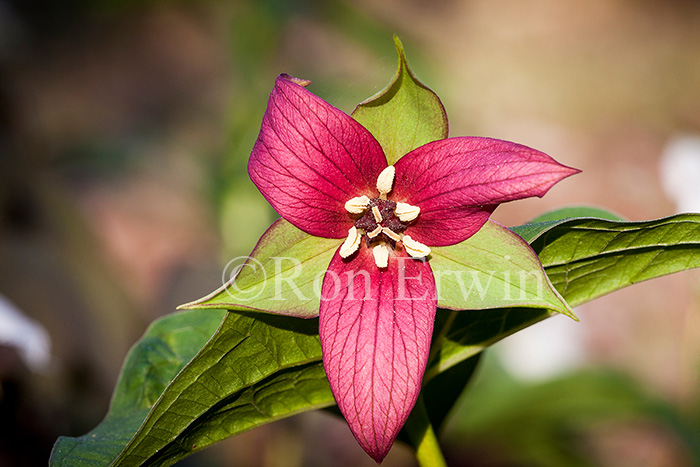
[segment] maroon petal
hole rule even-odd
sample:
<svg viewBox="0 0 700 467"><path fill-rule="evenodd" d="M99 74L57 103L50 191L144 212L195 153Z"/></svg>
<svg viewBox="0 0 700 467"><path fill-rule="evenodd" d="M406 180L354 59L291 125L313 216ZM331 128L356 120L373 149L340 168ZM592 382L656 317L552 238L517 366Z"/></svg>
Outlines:
<svg viewBox="0 0 700 467"><path fill-rule="evenodd" d="M250 177L265 197L280 215L302 230L312 235L331 238L343 238L353 222L344 209L345 202L354 197L364 195L375 196L377 176L387 165L381 146L367 130L346 114L309 92L297 83L308 84L287 75L280 75L270 96L267 110L263 118L261 130L252 152L248 166Z"/></svg>
<svg viewBox="0 0 700 467"><path fill-rule="evenodd" d="M412 151L397 162L395 184L392 198L421 208L420 215L408 232L412 238L430 246L445 246L459 243L474 234L486 221L498 204L508 201L535 196L541 197L558 181L580 171L560 164L546 154L522 145L494 139L473 137L460 137L431 142Z"/></svg>
<svg viewBox="0 0 700 467"><path fill-rule="evenodd" d="M380 270L375 264L370 249L363 248L352 261L343 260L336 252L323 283L319 330L323 354L323 361L333 394L357 441L372 458L379 462L385 457L413 407L420 391L422 379L428 357L436 308L436 295L435 282L428 263L412 259L396 252L390 257L388 268Z"/></svg>

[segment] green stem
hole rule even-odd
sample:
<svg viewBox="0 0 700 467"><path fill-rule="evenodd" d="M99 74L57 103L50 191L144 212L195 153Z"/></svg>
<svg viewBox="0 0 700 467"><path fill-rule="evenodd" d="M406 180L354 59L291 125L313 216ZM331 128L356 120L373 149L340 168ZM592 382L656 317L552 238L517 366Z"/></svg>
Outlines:
<svg viewBox="0 0 700 467"><path fill-rule="evenodd" d="M433 340L427 366L430 367L430 365L433 361L438 355L441 349L442 344L453 323L457 316L457 311L450 311L448 316L440 330L438 335Z"/></svg>
<svg viewBox="0 0 700 467"><path fill-rule="evenodd" d="M442 345L453 323L457 316L457 311L450 311L447 318L440 329L439 333L435 337L431 345L431 350L429 356L423 381L423 385L425 386L427 382L431 380L436 374L437 367L432 365L436 358L438 358L442 349Z"/></svg>
<svg viewBox="0 0 700 467"><path fill-rule="evenodd" d="M431 424L424 404L422 395L420 395L414 408L406 422L405 427L410 440L416 452L416 458L420 467L447 467L445 459L443 455L435 433Z"/></svg>

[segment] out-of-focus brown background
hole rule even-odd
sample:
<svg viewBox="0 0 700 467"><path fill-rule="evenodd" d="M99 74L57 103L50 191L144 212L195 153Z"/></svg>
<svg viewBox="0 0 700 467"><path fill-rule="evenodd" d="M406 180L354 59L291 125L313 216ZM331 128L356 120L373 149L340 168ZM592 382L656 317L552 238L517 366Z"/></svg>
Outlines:
<svg viewBox="0 0 700 467"><path fill-rule="evenodd" d="M0 0L0 299L0 456L0 466L44 465L57 435L81 435L95 426L105 414L122 359L150 321L218 287L227 260L247 253L275 216L247 178L245 167L276 74L284 72L314 81L309 89L345 111L383 87L396 70L392 33L402 38L414 71L440 95L449 113L451 135L482 135L516 141L544 151L584 172L556 186L545 198L503 205L493 217L506 225L520 224L547 210L569 204L600 204L632 220L657 218L693 207L693 167L697 168L700 127L700 4L694 1L596 0L590 2L489 0L419 2L411 0L251 1ZM700 462L698 273L691 271L633 287L581 307L581 323L528 334L489 357L472 391L451 420L444 438L450 463L457 466L576 465L684 466ZM374 465L355 443L342 421L325 414L307 414L241 435L181 465L239 466ZM413 465L411 451L397 444L384 465ZM669 156L678 141L691 141L683 158L689 169ZM539 373L528 365L545 365ZM681 195L674 187L689 186Z"/></svg>

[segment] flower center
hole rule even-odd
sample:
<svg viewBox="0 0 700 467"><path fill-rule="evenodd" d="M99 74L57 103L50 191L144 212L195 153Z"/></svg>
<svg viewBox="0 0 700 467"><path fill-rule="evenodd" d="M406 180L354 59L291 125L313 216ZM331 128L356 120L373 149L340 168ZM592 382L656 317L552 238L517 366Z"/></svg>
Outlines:
<svg viewBox="0 0 700 467"><path fill-rule="evenodd" d="M377 267L382 268L387 267L391 250L395 250L399 242L409 255L415 258L422 258L430 254L430 249L425 245L414 240L410 236L402 234L418 216L421 208L404 203L388 200L387 195L392 190L395 171L394 166L389 166L378 176L377 185L378 197L372 198L364 195L348 200L345 205L346 210L353 215L360 215L349 230L347 238L340 249L340 254L343 258L347 258L358 250L360 246L362 235L366 235L366 246L371 247Z"/></svg>
<svg viewBox="0 0 700 467"><path fill-rule="evenodd" d="M381 241L385 241L394 247L397 241L401 239L399 234L406 230L407 225L399 219L395 212L397 202L379 198L371 198L368 207L368 211L353 224L358 229L364 230L367 234L366 241L368 247L373 243Z"/></svg>

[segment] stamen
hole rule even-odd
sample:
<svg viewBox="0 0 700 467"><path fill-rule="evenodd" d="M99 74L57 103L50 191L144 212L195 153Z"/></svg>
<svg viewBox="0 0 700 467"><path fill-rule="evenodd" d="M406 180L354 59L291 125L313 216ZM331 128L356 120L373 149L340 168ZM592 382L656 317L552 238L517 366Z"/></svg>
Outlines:
<svg viewBox="0 0 700 467"><path fill-rule="evenodd" d="M411 256L415 258L422 258L427 256L431 252L430 248L423 244L419 242L414 240L408 235L404 235L402 238L402 242L407 253Z"/></svg>
<svg viewBox="0 0 700 467"><path fill-rule="evenodd" d="M376 222L379 223L383 220L379 209L377 206L373 206L371 210Z"/></svg>
<svg viewBox="0 0 700 467"><path fill-rule="evenodd" d="M395 175L395 169L393 165L388 165L379 175L377 181L377 189L381 195L385 195L389 193L392 189Z"/></svg>
<svg viewBox="0 0 700 467"><path fill-rule="evenodd" d="M386 268L388 264L389 254L389 250L388 246L384 243L380 243L374 247L372 251L375 261L376 266L380 268Z"/></svg>
<svg viewBox="0 0 700 467"><path fill-rule="evenodd" d="M388 237L395 241L399 241L401 240L401 236L394 232L390 229L386 227L381 227L381 231Z"/></svg>
<svg viewBox="0 0 700 467"><path fill-rule="evenodd" d="M346 258L353 254L353 253L357 251L360 245L361 237L356 227L354 226L348 230L348 236L342 245L339 252L341 257Z"/></svg>
<svg viewBox="0 0 700 467"><path fill-rule="evenodd" d="M370 238L374 238L380 234L383 230L382 226L378 225L373 231L367 233L367 236Z"/></svg>
<svg viewBox="0 0 700 467"><path fill-rule="evenodd" d="M367 208L370 202L370 200L367 196L363 195L359 197L355 197L351 199L345 203L345 209L349 212L353 214L360 214L364 212Z"/></svg>
<svg viewBox="0 0 700 467"><path fill-rule="evenodd" d="M410 205L410 204L399 202L397 202L395 213L398 218L403 222L410 222L416 219L420 212L420 207Z"/></svg>

